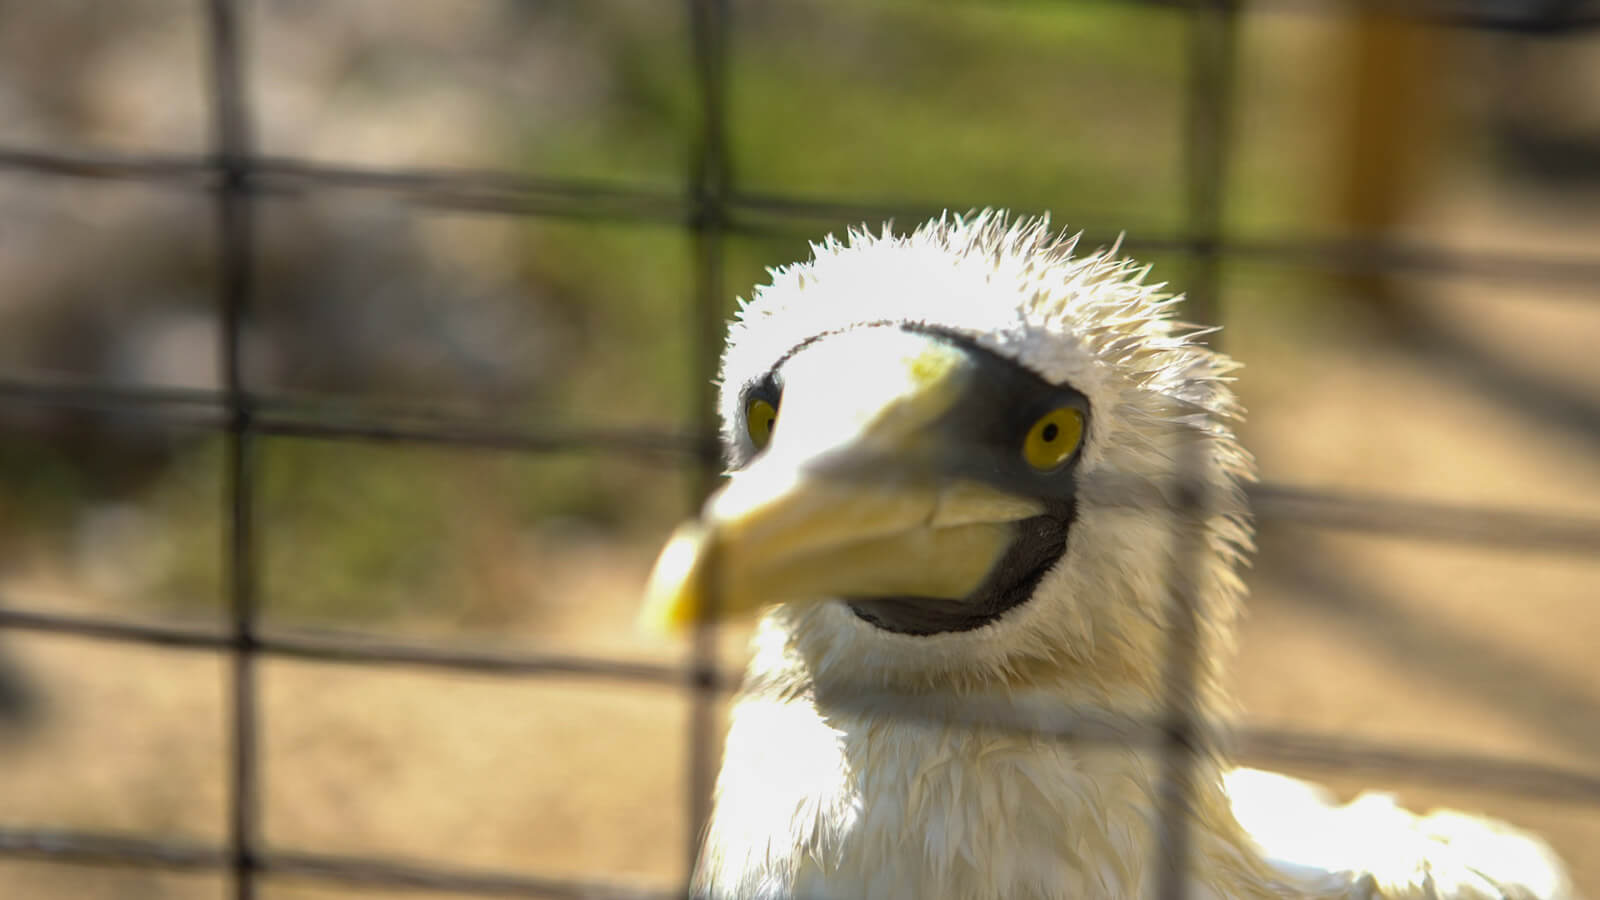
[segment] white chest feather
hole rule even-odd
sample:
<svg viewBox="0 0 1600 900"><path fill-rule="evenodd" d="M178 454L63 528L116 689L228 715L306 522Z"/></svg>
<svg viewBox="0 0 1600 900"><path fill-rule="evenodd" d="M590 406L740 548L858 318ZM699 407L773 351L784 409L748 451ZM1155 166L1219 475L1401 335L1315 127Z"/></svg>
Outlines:
<svg viewBox="0 0 1600 900"><path fill-rule="evenodd" d="M822 714L806 699L745 698L736 708L717 787L717 805L695 877L695 897L713 900L991 900L1087 900L1152 896L1162 848L1154 826L1159 762L1153 755L1109 742L1068 742L863 713ZM1294 898L1482 900L1491 897L1568 899L1573 891L1559 863L1542 842L1498 823L1447 813L1418 818L1372 796L1340 808L1300 781L1241 769L1226 776L1204 764L1194 775L1187 896L1199 900Z"/></svg>
<svg viewBox="0 0 1600 900"><path fill-rule="evenodd" d="M826 720L806 701L744 700L730 731L714 820L697 877L700 893L717 898L1056 898L1135 897L1145 893L1155 851L1148 813L1154 775L1153 761L1131 752L917 723Z"/></svg>

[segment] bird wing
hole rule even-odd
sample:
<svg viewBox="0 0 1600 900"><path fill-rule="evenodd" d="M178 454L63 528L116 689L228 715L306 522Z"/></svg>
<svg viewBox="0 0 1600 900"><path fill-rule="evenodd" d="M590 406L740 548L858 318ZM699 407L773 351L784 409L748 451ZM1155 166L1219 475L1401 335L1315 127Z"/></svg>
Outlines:
<svg viewBox="0 0 1600 900"><path fill-rule="evenodd" d="M1553 851L1537 838L1498 822L1443 809L1421 817L1398 807L1390 795L1367 792L1346 805L1337 805L1323 788L1285 775L1241 767L1226 774L1224 780L1235 816L1269 862L1287 881L1307 885L1317 892L1338 890L1341 885L1354 896L1407 900L1418 897L1441 900L1569 900L1575 895L1571 882Z"/></svg>

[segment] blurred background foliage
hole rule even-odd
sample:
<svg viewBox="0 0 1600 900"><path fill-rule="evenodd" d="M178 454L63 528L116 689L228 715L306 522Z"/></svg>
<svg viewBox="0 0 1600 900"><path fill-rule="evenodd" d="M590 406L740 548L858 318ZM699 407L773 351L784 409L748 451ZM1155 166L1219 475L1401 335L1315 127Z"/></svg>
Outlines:
<svg viewBox="0 0 1600 900"><path fill-rule="evenodd" d="M727 308L772 266L807 256L807 241L859 222L828 203L912 210L1005 206L1105 236L1169 239L1183 235L1187 43L1183 9L1116 2L736 1L725 75L731 179L740 196L818 202L816 221L724 238ZM255 209L257 278L244 344L250 389L315 405L443 410L507 423L692 429L697 400L691 238L669 225L531 219L422 205L377 190L321 189L262 197ZM347 167L514 173L681 195L700 148L701 112L685 8L653 0L537 4L510 0L260 0L245 4L249 98L259 151L272 158ZM1224 218L1234 238L1403 232L1427 197L1523 177L1508 114L1496 82L1536 51L1521 36L1423 32L1389 56L1425 53L1430 64L1389 76L1394 92L1426 97L1404 141L1426 143L1426 166L1407 167L1373 222L1351 215L1341 173L1361 157L1358 85L1373 30L1405 28L1334 15L1251 13L1242 17ZM470 490L449 480L460 465L452 455L274 439L263 446L268 575L293 571L293 589L269 589L270 612L343 621L420 608L445 611L481 588L473 556L455 551L480 522L649 531L684 502L676 479L613 476L614 455L564 457L516 466L480 455ZM209 197L157 184L50 179L0 172L0 368L9 379L206 389L217 387L216 251ZM60 547L160 559L120 589L131 608L217 612L217 438L82 414L13 410L0 473L0 564L14 571L62 557ZM0 143L15 149L203 154L209 141L203 20L188 0L0 4ZM1343 284L1315 272L1233 265L1227 286L1229 308L1281 307L1321 328L1350 326L1349 294L1382 294L1383 283ZM1560 125L1574 141L1596 139L1583 90L1520 132ZM1581 85L1595 62L1566 48L1576 67L1530 87ZM1144 252L1159 280L1183 284L1182 257ZM145 542L113 551L107 534Z"/></svg>
<svg viewBox="0 0 1600 900"><path fill-rule="evenodd" d="M742 191L917 208L1008 205L1096 228L1171 232L1179 223L1181 13L1129 6L904 2L898 4L736 3L728 68L731 168ZM669 226L539 221L419 207L368 191L328 190L300 196L265 196L257 206L257 284L245 347L252 390L313 401L431 408L519 423L693 427L691 241ZM250 92L263 154L335 165L520 172L680 191L697 149L700 115L684 9L652 0L559 4L458 0L407 3L270 1L248 4ZM487 517L534 525L552 519L608 531L682 510L675 479L616 478L610 454L507 467L487 455L474 464L475 491L449 483L457 456L276 439L263 446L267 581L293 570L293 590L268 588L270 612L358 620L419 604L443 611L480 589L455 544ZM155 186L48 180L0 174L12 249L4 307L5 375L62 381L203 388L216 386L215 250L208 199ZM38 149L203 152L207 141L203 31L189 2L143 0L127 4L8 4L0 10L19 55L8 55L6 144ZM192 614L217 610L217 439L122 429L141 453L109 452L102 425L60 414L20 432L0 489L13 566L25 546L82 540L85 513L109 504L139 518L128 535L167 534L169 563L124 600L139 609L179 603ZM765 278L763 269L807 256L806 241L852 223L843 217L781 235L726 238L728 302ZM65 71L40 59L38 45L70 45L80 65Z"/></svg>
<svg viewBox="0 0 1600 900"><path fill-rule="evenodd" d="M722 236L724 310L827 233L882 221L849 208L907 209L894 225L912 228L916 212L1001 205L1128 245L1176 290L1187 282L1185 180L1190 50L1186 11L1160 4L1042 0L732 0L725 75L729 174L736 205L754 224ZM694 236L674 222L519 216L429 202L425 194L350 186L264 192L253 203L255 283L242 346L249 390L302 410L447 414L506 427L694 430L700 402ZM1430 27L1327 5L1262 1L1239 13L1222 215L1226 241L1260 245L1311 238L1396 239L1485 259L1508 253L1593 259L1600 233L1600 42L1591 31L1535 33ZM1568 279L1537 285L1290 265L1260 256L1222 265L1227 347L1250 364L1240 388L1253 414L1246 435L1270 479L1591 513L1600 507L1600 374L1593 284ZM568 180L586 190L634 189L669 201L688 197L704 121L686 4L661 0L244 0L246 79L256 150L277 163ZM631 604L658 542L692 502L694 462L615 449L535 455L275 436L257 440L262 594L266 621L669 657L680 649L633 635ZM100 180L0 166L0 382L210 391L219 388L215 197L178 179ZM0 402L0 604L212 623L224 618L222 439L169 419ZM204 4L185 0L0 0L0 151L203 157L211 144ZM633 854L644 838L581 853L560 834L534 846L512 828L472 846L482 863L535 862L545 871L670 874L677 849ZM326 710L311 674L281 676L278 705L311 715L283 751L372 761L374 773L412 772L371 739L320 746L368 705L355 690ZM215 812L172 813L185 788L163 769L104 775L108 796L147 798L150 818L179 834L211 836ZM86 725L80 753L41 752L0 785L17 810L52 822L64 807L36 785L60 759L103 765ZM639 770L633 805L592 799L624 833L647 831L680 800L677 785ZM0 658L0 739L43 690ZM571 710L549 733L515 734L517 753L554 733L597 760L627 749L563 726L584 718ZM287 821L328 827L327 798L292 796L272 808ZM84 709L128 707L183 719L155 697L123 698L104 685ZM562 758L540 763L553 782L529 795L564 804L576 777ZM1267 533L1268 559L1310 558L1299 538ZM339 837L365 853L389 846L352 823ZM1271 566L1257 584L1261 622L1274 623ZM426 776L406 774L394 797L428 797ZM382 805L367 822L379 833L408 817ZM1565 598L1594 577L1586 570L1547 589ZM436 714L478 688L439 689ZM1565 724L1565 738L1599 747L1597 736ZM448 734L403 738L423 754ZM795 218L769 213L792 200L812 210ZM1529 11L1538 5L1485 2L1462 7ZM66 679L58 708L70 712L78 681ZM1251 661L1258 684L1289 682ZM118 664L154 680L154 660ZM35 669L78 665L35 653ZM1284 710L1327 710L1297 694ZM1552 694L1600 704L1587 687ZM152 883L144 897L187 895ZM411 708L394 701L395 734Z"/></svg>

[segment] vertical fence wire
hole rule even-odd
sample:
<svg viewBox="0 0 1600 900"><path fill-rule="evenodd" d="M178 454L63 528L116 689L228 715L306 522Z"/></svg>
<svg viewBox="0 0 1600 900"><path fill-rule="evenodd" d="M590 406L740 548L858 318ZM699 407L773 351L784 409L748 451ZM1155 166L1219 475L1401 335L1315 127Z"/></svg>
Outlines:
<svg viewBox="0 0 1600 900"><path fill-rule="evenodd" d="M693 282L690 302L694 421L697 433L714 442L718 427L714 388L723 326L724 244L727 226L730 179L726 141L726 83L728 12L727 0L688 0L693 54L701 121L691 175L692 202ZM709 823L715 778L718 693L716 689L718 659L717 630L710 624L696 625L692 641L686 816L686 864L684 896L692 896L692 883L701 839ZM713 488L719 468L718 457L701 458L690 481L691 502L696 510ZM714 621L719 579L713 557L703 604Z"/></svg>
<svg viewBox="0 0 1600 900"><path fill-rule="evenodd" d="M1187 60L1184 105L1183 179L1185 228L1193 249L1187 268L1185 313L1191 322L1212 326L1222 324L1220 288L1224 196L1232 134L1234 79L1237 66L1238 11L1233 0L1197 0L1186 14ZM1211 334L1206 339L1215 346L1219 335Z"/></svg>
<svg viewBox="0 0 1600 900"><path fill-rule="evenodd" d="M1197 755L1205 751L1199 746L1198 693L1205 650L1198 604L1206 574L1206 527L1211 503L1205 434L1184 435L1176 457L1177 477L1169 598L1167 647L1162 686L1164 698L1159 739L1161 776L1157 805L1158 852L1162 855L1156 866L1156 895L1163 900L1183 900L1187 898ZM1191 322L1212 327L1222 324L1220 253L1223 197L1231 132L1233 76L1237 63L1237 13L1232 0L1196 0L1185 15L1188 54L1185 105L1184 181L1186 226L1194 251L1188 266L1186 314ZM1206 337L1215 345L1216 333Z"/></svg>
<svg viewBox="0 0 1600 900"><path fill-rule="evenodd" d="M250 196L252 147L244 78L242 10L236 0L210 0L208 7L211 99L216 163L221 176L216 196L221 378L227 406L226 453L223 492L225 511L224 571L229 599L231 632L229 701L228 854L236 900L251 900L256 896L257 840L260 793L257 731L258 723L256 647L257 601L255 538L253 527L255 452L251 407L245 385L242 334L252 287L253 210Z"/></svg>
<svg viewBox="0 0 1600 900"><path fill-rule="evenodd" d="M1161 776L1157 798L1158 860L1155 867L1157 896L1162 900L1186 900L1188 889L1195 769L1199 747L1198 678L1203 659L1201 616L1196 604L1201 594L1205 560L1207 496L1204 437L1187 435L1178 455L1178 502L1174 508L1166 647L1162 684L1163 702L1157 739Z"/></svg>

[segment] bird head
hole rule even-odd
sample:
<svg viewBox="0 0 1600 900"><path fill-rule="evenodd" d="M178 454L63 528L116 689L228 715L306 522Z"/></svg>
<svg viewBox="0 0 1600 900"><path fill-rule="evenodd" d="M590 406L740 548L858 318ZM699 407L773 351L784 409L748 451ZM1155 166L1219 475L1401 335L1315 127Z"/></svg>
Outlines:
<svg viewBox="0 0 1600 900"><path fill-rule="evenodd" d="M1106 250L1075 257L1076 239L1052 232L1046 220L1012 221L1002 212L932 221L906 236L859 232L813 245L812 260L772 271L731 325L721 372L719 405L728 481L668 540L647 588L645 620L669 626L710 621L768 608L756 647L817 680L946 690L1091 668L1100 680L1157 681L1164 619L1185 554L1193 550L1201 624L1226 631L1239 590L1234 570L1251 541L1241 482L1251 466L1228 426L1238 411L1227 381L1233 365L1170 315L1177 299L1144 282L1149 270Z"/></svg>

